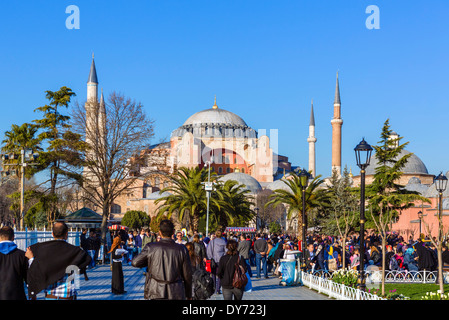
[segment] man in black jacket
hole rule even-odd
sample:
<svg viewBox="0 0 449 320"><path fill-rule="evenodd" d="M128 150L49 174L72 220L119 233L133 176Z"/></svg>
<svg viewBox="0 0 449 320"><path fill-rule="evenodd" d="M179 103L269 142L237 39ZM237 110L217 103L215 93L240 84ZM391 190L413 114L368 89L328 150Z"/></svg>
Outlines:
<svg viewBox="0 0 449 320"><path fill-rule="evenodd" d="M172 300L183 300L192 298L192 270L191 263L187 248L183 245L175 243L171 236L174 234L174 224L169 220L162 220L160 223L160 234L161 238L159 242L148 243L143 249L141 253L132 259L132 266L139 268L148 267L144 289L144 299L161 300L165 299Z"/></svg>
<svg viewBox="0 0 449 320"><path fill-rule="evenodd" d="M28 260L25 256L25 252L17 248L17 246L14 242L14 230L10 227L2 227L0 230L0 300L26 300L26 296L24 288L24 282L26 282L26 277L28 266Z"/></svg>
<svg viewBox="0 0 449 320"><path fill-rule="evenodd" d="M55 240L37 243L27 248L26 257L30 260L30 264L27 275L28 285L28 293L31 299L36 299L36 295L44 289L46 299L69 300L76 300L77 291L75 279L69 281L71 273L80 268L82 274L91 261L91 257L83 250L80 247L72 245L66 242L68 235L68 226L63 222L54 222L52 233Z"/></svg>

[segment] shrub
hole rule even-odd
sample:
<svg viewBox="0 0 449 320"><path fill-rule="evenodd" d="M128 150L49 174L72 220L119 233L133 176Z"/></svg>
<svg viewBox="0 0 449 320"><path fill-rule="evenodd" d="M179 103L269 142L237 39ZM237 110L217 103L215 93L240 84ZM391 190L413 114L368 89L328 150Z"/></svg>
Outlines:
<svg viewBox="0 0 449 320"><path fill-rule="evenodd" d="M360 273L356 270L352 269L348 268L350 269L340 269L332 273L332 280L336 283L342 284L347 286L350 287L355 288L357 285L359 274Z"/></svg>
<svg viewBox="0 0 449 320"><path fill-rule="evenodd" d="M131 229L137 229L141 228L145 225L149 225L151 219L146 213L142 211L133 210L125 213L124 217L122 219L121 224L130 228Z"/></svg>

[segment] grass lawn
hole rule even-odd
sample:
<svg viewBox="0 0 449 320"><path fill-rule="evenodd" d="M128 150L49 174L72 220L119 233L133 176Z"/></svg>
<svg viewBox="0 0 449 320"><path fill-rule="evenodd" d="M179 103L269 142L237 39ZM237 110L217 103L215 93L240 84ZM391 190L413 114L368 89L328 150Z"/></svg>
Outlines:
<svg viewBox="0 0 449 320"><path fill-rule="evenodd" d="M402 294L407 297L408 297L412 300L421 300L421 297L426 295L427 292L436 292L440 289L438 284L426 284L404 283L394 283L396 284L389 283L385 283L385 292L387 295L390 291L396 290L395 293ZM444 292L447 293L449 292L449 284L444 284ZM379 294L381 287L379 285ZM371 288L371 292L373 291Z"/></svg>

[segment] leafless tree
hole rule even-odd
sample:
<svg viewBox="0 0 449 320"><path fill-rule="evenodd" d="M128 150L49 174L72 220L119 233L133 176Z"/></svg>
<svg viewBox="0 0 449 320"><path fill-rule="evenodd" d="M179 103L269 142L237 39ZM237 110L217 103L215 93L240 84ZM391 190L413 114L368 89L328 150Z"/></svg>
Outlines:
<svg viewBox="0 0 449 320"><path fill-rule="evenodd" d="M77 172L77 177L79 184L83 191L83 199L92 206L100 208L103 218L101 227L103 240L105 240L108 220L112 203L119 195L130 188L138 177L132 173L136 170L133 158L138 157L142 150L148 147L153 134L153 121L148 118L142 104L115 92L112 92L104 105L89 101L83 105L76 103L72 110L71 119L72 128L75 132L83 135L86 143L83 154L84 162L83 172Z"/></svg>
<svg viewBox="0 0 449 320"><path fill-rule="evenodd" d="M260 224L260 229L264 229L264 228L268 227L271 222L281 221L285 212L284 205L275 206L271 205L265 207L265 204L270 201L270 196L274 192L268 189L265 189L258 192L256 196L256 207L259 209L257 213L258 215L257 219L259 220Z"/></svg>

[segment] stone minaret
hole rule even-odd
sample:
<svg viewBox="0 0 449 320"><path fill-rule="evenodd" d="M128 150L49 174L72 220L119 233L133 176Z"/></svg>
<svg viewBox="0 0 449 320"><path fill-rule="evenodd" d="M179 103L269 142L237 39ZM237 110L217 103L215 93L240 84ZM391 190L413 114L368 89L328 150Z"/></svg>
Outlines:
<svg viewBox="0 0 449 320"><path fill-rule="evenodd" d="M342 128L343 121L341 118L341 105L339 85L339 80L338 73L337 71L336 88L335 92L334 109L334 115L331 121L332 129L332 171L336 168L338 175L342 176L341 175L341 150Z"/></svg>
<svg viewBox="0 0 449 320"><path fill-rule="evenodd" d="M315 148L315 144L317 140L315 136L315 123L313 105L313 101L312 99L311 112L309 127L309 136L307 140L309 144L309 171L314 178L316 175L316 159Z"/></svg>
<svg viewBox="0 0 449 320"><path fill-rule="evenodd" d="M85 141L90 145L94 144L98 137L96 133L96 129L98 125L99 104L98 101L98 81L94 59L94 57L92 54L92 61L89 75L87 83L87 97L85 105L86 115L86 134ZM83 172L86 179L89 177L88 173L88 168L84 168Z"/></svg>

